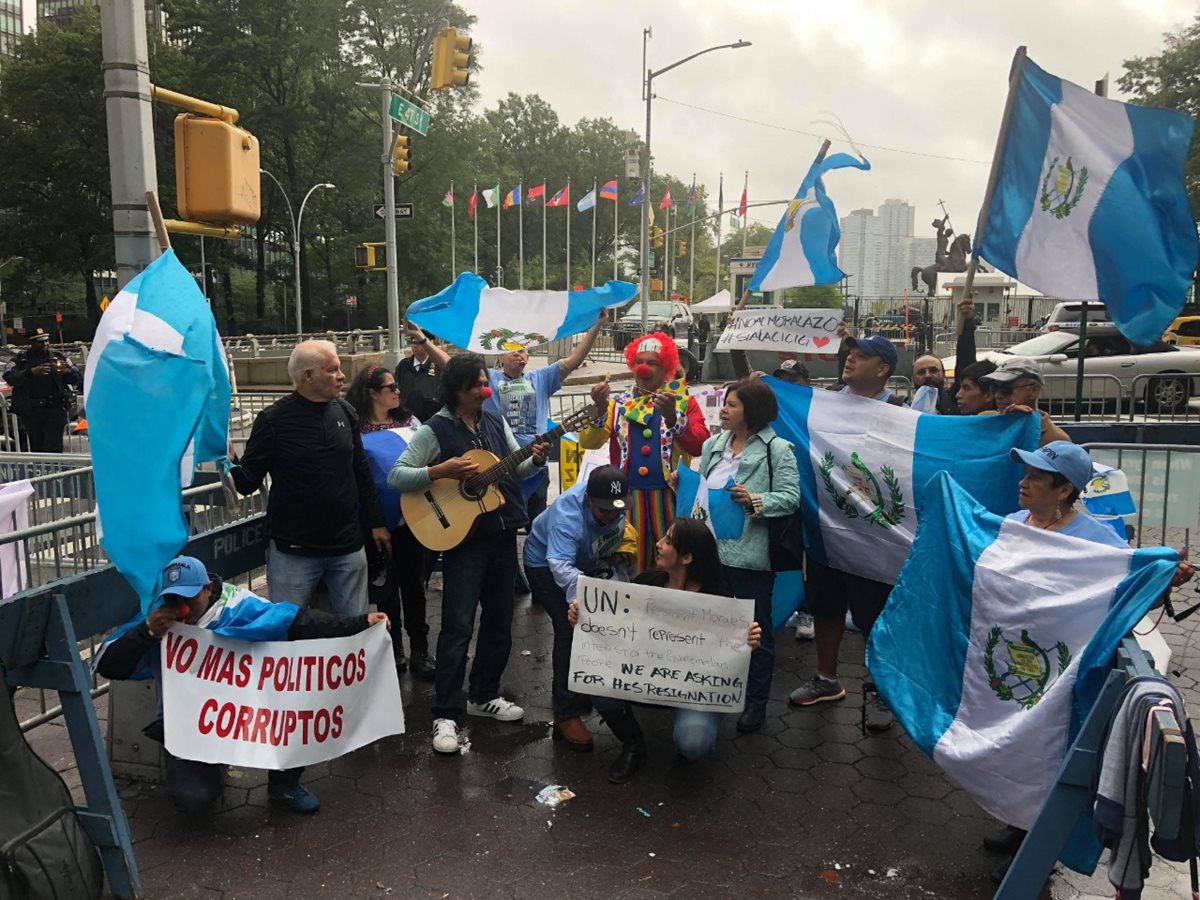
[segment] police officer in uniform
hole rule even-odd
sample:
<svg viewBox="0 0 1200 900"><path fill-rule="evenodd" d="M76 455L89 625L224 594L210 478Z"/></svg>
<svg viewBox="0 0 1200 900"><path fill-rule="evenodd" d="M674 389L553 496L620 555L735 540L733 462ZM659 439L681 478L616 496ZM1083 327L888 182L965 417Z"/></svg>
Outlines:
<svg viewBox="0 0 1200 900"><path fill-rule="evenodd" d="M62 453L64 434L74 390L82 386L81 373L60 353L49 350L50 335L40 328L30 336L28 350L17 357L3 374L5 381L12 386L12 404L26 434L30 452Z"/></svg>

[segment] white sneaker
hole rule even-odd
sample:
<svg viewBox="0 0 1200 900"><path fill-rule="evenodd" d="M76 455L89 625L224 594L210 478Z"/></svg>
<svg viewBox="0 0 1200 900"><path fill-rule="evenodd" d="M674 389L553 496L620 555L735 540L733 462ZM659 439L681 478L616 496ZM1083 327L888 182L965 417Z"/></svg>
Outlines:
<svg viewBox="0 0 1200 900"><path fill-rule="evenodd" d="M797 612L796 615L797 620L794 626L796 640L813 640L815 636L815 630L813 616L804 612Z"/></svg>
<svg viewBox="0 0 1200 900"><path fill-rule="evenodd" d="M500 696L490 701L480 704L468 701L467 706L468 715L488 717L507 722L520 720L524 715L524 709Z"/></svg>
<svg viewBox="0 0 1200 900"><path fill-rule="evenodd" d="M454 719L440 718L434 721L432 745L436 752L448 754L459 752L459 736L458 727Z"/></svg>

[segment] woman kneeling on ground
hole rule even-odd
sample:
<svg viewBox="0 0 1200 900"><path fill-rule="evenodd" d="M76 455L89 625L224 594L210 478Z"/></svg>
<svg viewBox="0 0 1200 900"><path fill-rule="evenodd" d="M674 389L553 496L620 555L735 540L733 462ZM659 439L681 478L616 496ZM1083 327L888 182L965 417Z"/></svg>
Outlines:
<svg viewBox="0 0 1200 900"><path fill-rule="evenodd" d="M715 538L704 522L691 518L677 518L656 546L657 568L638 575L633 583L720 596L731 596L719 557ZM614 783L623 783L630 779L647 760L643 733L634 714L632 703L621 699L593 696L592 705L622 744L622 751L610 769L608 779ZM674 743L677 753L689 761L695 761L711 754L715 749L721 713L672 707ZM760 645L762 632L758 622L753 622L748 629L747 645L753 650ZM567 620L573 628L579 619L578 601L570 603Z"/></svg>

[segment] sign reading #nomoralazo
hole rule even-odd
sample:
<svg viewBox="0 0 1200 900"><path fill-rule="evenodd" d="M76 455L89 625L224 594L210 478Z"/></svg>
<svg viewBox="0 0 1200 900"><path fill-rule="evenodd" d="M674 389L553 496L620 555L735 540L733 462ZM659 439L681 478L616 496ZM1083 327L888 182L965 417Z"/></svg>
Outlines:
<svg viewBox="0 0 1200 900"><path fill-rule="evenodd" d="M286 769L332 759L389 734L404 733L403 711L390 637L384 625L377 625L350 637L289 642L250 642L225 639L206 629L176 623L162 641L163 703L166 746L170 753L184 759L265 769Z"/></svg>
<svg viewBox="0 0 1200 900"><path fill-rule="evenodd" d="M837 327L842 318L840 309L751 309L737 311L722 333L717 346L717 350L770 350L833 354L837 352L840 340L837 336Z"/></svg>
<svg viewBox="0 0 1200 900"><path fill-rule="evenodd" d="M753 601L581 576L578 583L579 616L573 639L568 686L574 691L653 704L717 712L737 712L743 709L751 650L746 642L753 615Z"/></svg>

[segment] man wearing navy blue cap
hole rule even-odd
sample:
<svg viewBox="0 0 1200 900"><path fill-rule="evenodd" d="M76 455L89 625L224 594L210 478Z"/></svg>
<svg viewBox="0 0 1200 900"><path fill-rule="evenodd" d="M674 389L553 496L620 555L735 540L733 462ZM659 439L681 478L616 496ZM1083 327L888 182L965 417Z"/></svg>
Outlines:
<svg viewBox="0 0 1200 900"><path fill-rule="evenodd" d="M843 699L847 693L838 678L838 657L848 610L866 640L875 621L884 608L892 586L826 566L808 557L806 573L806 609L813 617L818 666L813 677L790 695L789 701L792 706L803 707ZM887 338L877 335L867 338L848 338L849 353L842 373L843 392L902 406L903 402L887 386L888 379L894 374L898 363L897 349ZM866 723L869 730L882 731L892 726L895 717L877 693L867 708Z"/></svg>

